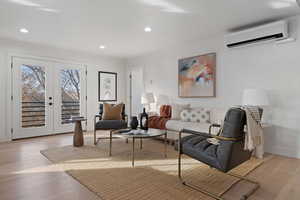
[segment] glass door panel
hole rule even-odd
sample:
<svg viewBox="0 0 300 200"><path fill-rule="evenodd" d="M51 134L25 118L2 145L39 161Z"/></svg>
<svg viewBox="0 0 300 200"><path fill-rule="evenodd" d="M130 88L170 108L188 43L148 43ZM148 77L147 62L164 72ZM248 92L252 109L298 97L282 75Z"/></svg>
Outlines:
<svg viewBox="0 0 300 200"><path fill-rule="evenodd" d="M51 97L52 95L52 89L51 85L48 80L51 73L46 62L17 58L13 58L13 95L14 99L13 108L13 117L14 131L13 138L21 138L37 136L43 135L49 132L53 128L52 121L52 115L50 102L48 102L48 96Z"/></svg>
<svg viewBox="0 0 300 200"><path fill-rule="evenodd" d="M22 115L22 128L41 127L45 127L45 101L46 97L45 84L45 68L40 66L24 65L19 66L21 67L21 76L22 92L21 96L22 100L22 105L21 109Z"/></svg>
<svg viewBox="0 0 300 200"><path fill-rule="evenodd" d="M64 69L60 71L60 77L61 97L61 113L62 111L61 118L61 122L62 124L66 124L71 123L67 120L73 117L79 117L80 115L80 70L76 69Z"/></svg>
<svg viewBox="0 0 300 200"><path fill-rule="evenodd" d="M86 116L85 112L86 108L85 100L85 79L86 81L85 74L85 67L78 65L63 64L59 64L56 68L56 73L59 78L57 84L60 89L55 92L55 96L57 100L55 107L54 115L55 121L55 132L60 133L73 131L74 125L68 120L73 117Z"/></svg>

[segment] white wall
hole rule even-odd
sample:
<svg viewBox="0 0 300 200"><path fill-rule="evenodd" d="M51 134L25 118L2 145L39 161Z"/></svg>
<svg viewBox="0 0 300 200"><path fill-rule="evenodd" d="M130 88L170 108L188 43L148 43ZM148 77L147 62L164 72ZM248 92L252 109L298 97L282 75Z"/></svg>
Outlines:
<svg viewBox="0 0 300 200"><path fill-rule="evenodd" d="M4 136L5 130L5 103L6 99L5 98L6 96L5 81L6 74L4 70L2 71L1 69L0 78L0 89L1 93L0 98L0 142L4 140L5 140L5 134ZM3 66L4 64L4 56L1 52L0 54L0 65Z"/></svg>
<svg viewBox="0 0 300 200"><path fill-rule="evenodd" d="M0 39L0 89L1 93L0 98L0 141L7 140L10 138L10 127L8 117L11 109L8 106L8 98L10 94L9 89L9 78L10 74L9 61L9 54L18 55L25 55L38 57L42 57L50 59L56 59L63 60L67 62L73 62L85 64L87 65L88 72L87 79L87 94L88 98L87 105L88 127L89 131L93 129L93 116L98 112L98 71L109 71L118 73L118 101L125 102L126 86L124 60L122 59L106 57L102 57L97 55L92 55L85 53L53 48L8 40Z"/></svg>
<svg viewBox="0 0 300 200"><path fill-rule="evenodd" d="M224 107L241 104L243 90L247 88L261 88L267 90L270 97L272 113L271 119L272 127L265 130L266 144L265 151L300 158L300 63L300 27L299 18L291 18L291 33L299 38L296 42L279 45L271 43L236 49L227 49L224 45L223 35L212 37L208 39L195 41L184 44L166 48L157 52L137 58L129 59L127 65L129 67L142 67L144 71L144 79L146 91L150 91L156 94L165 94L172 98L175 102L188 102L195 106L209 106ZM217 98L200 98L182 99L178 98L178 59L208 53L217 52Z"/></svg>

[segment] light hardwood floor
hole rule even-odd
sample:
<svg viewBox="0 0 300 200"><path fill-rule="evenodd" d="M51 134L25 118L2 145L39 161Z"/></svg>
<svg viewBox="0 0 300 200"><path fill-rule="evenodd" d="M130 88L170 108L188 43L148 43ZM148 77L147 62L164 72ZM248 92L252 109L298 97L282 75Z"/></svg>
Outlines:
<svg viewBox="0 0 300 200"><path fill-rule="evenodd" d="M92 200L99 199L98 197L64 172L48 172L32 173L28 174L24 173L19 173L23 170L52 164L45 157L40 154L40 150L44 149L72 144L72 134L61 135L21 140L7 143L0 143L0 200L48 200ZM249 199L262 200L300 200L300 160L286 157L271 155L267 155L268 161L252 172L249 176L257 180L261 183L261 188ZM237 193L244 192L248 183L240 182L227 193L223 196L228 199L236 199ZM87 135L88 139L92 135Z"/></svg>

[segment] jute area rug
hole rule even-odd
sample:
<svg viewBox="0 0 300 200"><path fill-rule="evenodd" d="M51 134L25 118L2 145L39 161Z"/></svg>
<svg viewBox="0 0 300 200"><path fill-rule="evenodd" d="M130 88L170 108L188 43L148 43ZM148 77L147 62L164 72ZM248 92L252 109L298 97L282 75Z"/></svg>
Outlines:
<svg viewBox="0 0 300 200"><path fill-rule="evenodd" d="M131 165L131 154L132 144L130 140L128 144L123 139L113 139L112 157L107 156L109 148L108 141L100 141L97 147L90 144L77 148L71 146L67 146L51 149L41 151L42 154L55 164L48 166L49 171L63 171L67 173L100 197L100 199L107 200L175 200L192 200L197 199L206 200L211 198L201 193L182 185L177 178L177 153L172 145L168 145L167 158L164 157L163 150L164 146L162 142L149 139L143 141L143 149L141 150L136 142L136 160L134 169ZM231 186L239 181L238 179L224 174L208 167L208 166L197 161L184 156L182 161L183 165L183 175L186 180L208 191L221 195L227 191ZM252 159L231 171L244 177L264 161L256 159Z"/></svg>

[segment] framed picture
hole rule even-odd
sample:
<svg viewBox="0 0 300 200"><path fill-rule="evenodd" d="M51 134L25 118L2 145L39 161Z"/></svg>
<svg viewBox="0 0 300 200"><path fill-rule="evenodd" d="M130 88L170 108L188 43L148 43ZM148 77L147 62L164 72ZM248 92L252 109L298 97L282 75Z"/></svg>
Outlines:
<svg viewBox="0 0 300 200"><path fill-rule="evenodd" d="M178 87L179 97L185 98L202 97L216 97L216 53L210 53L203 55L180 59L178 63Z"/></svg>
<svg viewBox="0 0 300 200"><path fill-rule="evenodd" d="M104 101L117 101L117 73L99 71L98 74L98 85L99 83L98 90L98 97L99 101L103 102Z"/></svg>

